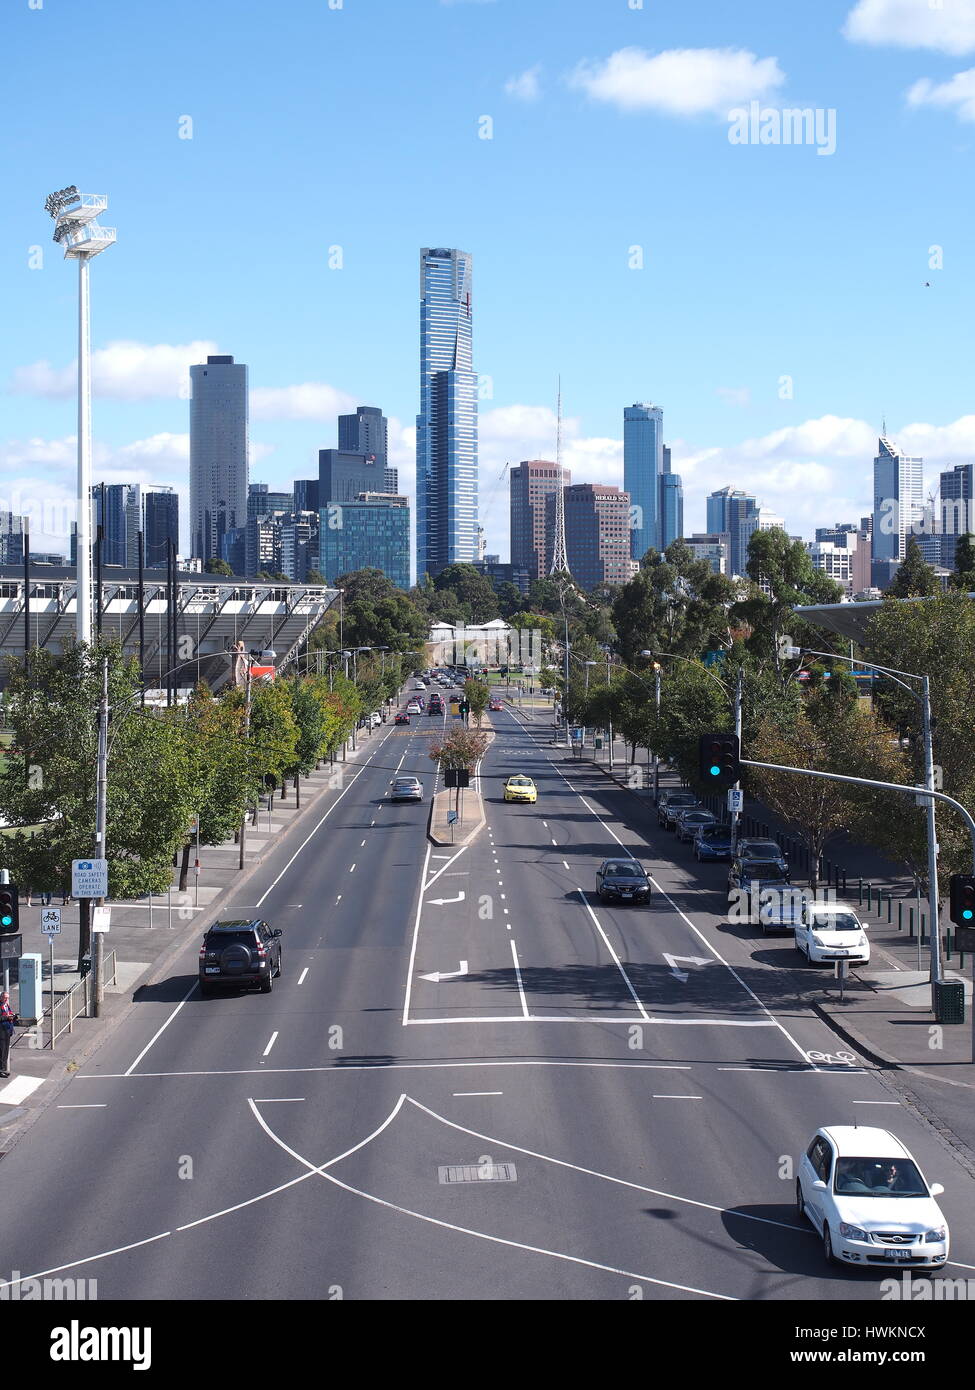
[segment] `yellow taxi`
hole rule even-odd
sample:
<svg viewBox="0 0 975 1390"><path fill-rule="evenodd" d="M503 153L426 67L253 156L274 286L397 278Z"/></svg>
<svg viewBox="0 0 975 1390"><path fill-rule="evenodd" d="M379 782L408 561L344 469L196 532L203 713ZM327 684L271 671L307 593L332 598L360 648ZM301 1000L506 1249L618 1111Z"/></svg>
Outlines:
<svg viewBox="0 0 975 1390"><path fill-rule="evenodd" d="M513 775L508 778L504 785L504 801L536 803L537 798L537 791L534 781L529 777L522 775Z"/></svg>

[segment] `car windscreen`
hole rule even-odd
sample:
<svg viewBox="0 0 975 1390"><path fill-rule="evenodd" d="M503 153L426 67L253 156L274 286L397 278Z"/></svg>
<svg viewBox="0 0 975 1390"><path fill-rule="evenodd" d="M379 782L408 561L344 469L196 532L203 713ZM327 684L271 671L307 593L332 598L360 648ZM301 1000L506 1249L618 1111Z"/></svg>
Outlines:
<svg viewBox="0 0 975 1390"><path fill-rule="evenodd" d="M861 925L852 913L826 913L813 911L808 918L810 927L814 930L844 932L857 932L861 931Z"/></svg>
<svg viewBox="0 0 975 1390"><path fill-rule="evenodd" d="M707 841L730 842L730 829L725 827L704 825L701 834L701 838Z"/></svg>
<svg viewBox="0 0 975 1390"><path fill-rule="evenodd" d="M634 863L624 862L620 863L610 863L606 865L604 872L606 876L625 878L641 878L645 876L641 867Z"/></svg>
<svg viewBox="0 0 975 1390"><path fill-rule="evenodd" d="M668 797L666 804L668 808L696 806L697 802L697 798L691 794L676 794Z"/></svg>
<svg viewBox="0 0 975 1390"><path fill-rule="evenodd" d="M712 814L704 811L690 810L683 815L682 819L687 823L692 823L707 824L713 820Z"/></svg>
<svg viewBox="0 0 975 1390"><path fill-rule="evenodd" d="M742 850L743 857L761 859L781 857L781 851L775 842L769 841L756 842L744 846Z"/></svg>
<svg viewBox="0 0 975 1390"><path fill-rule="evenodd" d="M834 1190L837 1194L884 1197L929 1197L928 1192L920 1173L913 1161L905 1159L885 1159L854 1157L838 1157L836 1164Z"/></svg>
<svg viewBox="0 0 975 1390"><path fill-rule="evenodd" d="M530 779L522 777L510 777L507 785L515 787L529 787L533 784Z"/></svg>

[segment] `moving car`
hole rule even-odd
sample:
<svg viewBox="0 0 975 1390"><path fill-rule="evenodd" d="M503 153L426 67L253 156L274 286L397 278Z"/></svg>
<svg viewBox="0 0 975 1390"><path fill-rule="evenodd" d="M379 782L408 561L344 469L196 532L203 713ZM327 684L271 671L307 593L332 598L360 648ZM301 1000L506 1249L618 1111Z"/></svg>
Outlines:
<svg viewBox="0 0 975 1390"><path fill-rule="evenodd" d="M394 720L394 724L399 725L409 725L411 722L409 713L401 711L396 714Z"/></svg>
<svg viewBox="0 0 975 1390"><path fill-rule="evenodd" d="M489 710L493 712L499 712L503 710L503 706L500 700L492 699L489 703Z"/></svg>
<svg viewBox="0 0 975 1390"><path fill-rule="evenodd" d="M711 860L730 859L731 851L731 828L727 825L702 825L695 834L693 844L695 858L700 862Z"/></svg>
<svg viewBox="0 0 975 1390"><path fill-rule="evenodd" d="M415 776L398 776L392 780L389 797L393 801L423 801L422 785L419 778Z"/></svg>
<svg viewBox="0 0 975 1390"><path fill-rule="evenodd" d="M615 902L649 902L651 894L651 886L647 873L636 859L614 858L603 862L596 874L596 891L601 900Z"/></svg>
<svg viewBox="0 0 975 1390"><path fill-rule="evenodd" d="M407 706L406 712L409 714L420 714L422 711L422 706L420 702L416 700L410 700Z"/></svg>
<svg viewBox="0 0 975 1390"><path fill-rule="evenodd" d="M508 778L504 785L504 801L523 802L535 803L537 799L537 789L532 778L522 775L513 775Z"/></svg>
<svg viewBox="0 0 975 1390"><path fill-rule="evenodd" d="M929 1186L908 1149L891 1133L876 1127L831 1126L818 1129L797 1165L796 1196L798 1215L807 1217L822 1236L826 1262L865 1266L940 1268L946 1263L949 1251L949 1228L935 1198L945 1190L939 1182Z"/></svg>
<svg viewBox="0 0 975 1390"><path fill-rule="evenodd" d="M687 791L672 791L662 794L657 809L659 826L672 830L679 812L700 807L700 800L694 793Z"/></svg>
<svg viewBox="0 0 975 1390"><path fill-rule="evenodd" d="M716 818L712 813L700 808L695 807L678 814L674 826L677 838L681 842L692 842L697 830L716 824Z"/></svg>
<svg viewBox="0 0 975 1390"><path fill-rule="evenodd" d="M864 965L870 961L870 947L865 928L852 907L845 903L810 901L804 904L795 929L796 950L811 963L825 963L841 960Z"/></svg>
<svg viewBox="0 0 975 1390"><path fill-rule="evenodd" d="M236 919L215 922L207 929L199 953L199 987L201 996L209 997L215 988L258 984L261 992L271 992L273 976L280 976L282 966L281 929L272 929L263 919Z"/></svg>

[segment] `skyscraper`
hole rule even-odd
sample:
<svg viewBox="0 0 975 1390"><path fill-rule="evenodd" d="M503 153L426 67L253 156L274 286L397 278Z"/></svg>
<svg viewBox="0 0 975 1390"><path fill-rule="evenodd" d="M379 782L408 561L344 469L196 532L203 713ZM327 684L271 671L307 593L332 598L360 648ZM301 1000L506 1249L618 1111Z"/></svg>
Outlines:
<svg viewBox="0 0 975 1390"><path fill-rule="evenodd" d="M319 478L313 479L300 479L294 481L294 509L296 513L308 511L318 512L319 506Z"/></svg>
<svg viewBox="0 0 975 1390"><path fill-rule="evenodd" d="M509 471L510 529L510 558L513 568L528 570L532 579L544 577L548 572L546 557L549 553L546 543L546 497L554 494L559 484L559 471L555 462L537 459L521 462ZM568 485L572 479L569 470L563 468L563 483Z"/></svg>
<svg viewBox="0 0 975 1390"><path fill-rule="evenodd" d="M104 485L98 484L93 488L94 504L93 561L97 564L97 548L99 541L99 528L101 528L101 565L125 566L127 562L126 544L127 534L127 503L132 490L131 485L121 484Z"/></svg>
<svg viewBox="0 0 975 1390"><path fill-rule="evenodd" d="M410 576L410 520L408 500L404 497L364 492L353 500L342 504L340 518L324 507L320 513L319 536L319 569L327 583L332 583L340 575L366 568L380 569L398 588L408 589ZM334 524L338 518L342 525Z"/></svg>
<svg viewBox="0 0 975 1390"><path fill-rule="evenodd" d="M624 584L632 577L637 563L630 556L630 496L614 486L584 483L567 486L564 490L565 530L567 558L570 574L584 590L591 590L602 584ZM546 495L548 565L545 573L550 569L554 541L555 493Z"/></svg>
<svg viewBox="0 0 975 1390"><path fill-rule="evenodd" d="M624 489L630 496L633 510L630 540L632 558L639 561L649 549L659 545L659 522L660 478L663 472L663 435L662 408L648 404L636 403L624 409Z"/></svg>
<svg viewBox="0 0 975 1390"><path fill-rule="evenodd" d="M940 474L941 521L941 564L951 569L955 567L957 541L959 536L975 531L975 509L973 501L973 475L975 468L971 463L958 465Z"/></svg>
<svg viewBox="0 0 975 1390"><path fill-rule="evenodd" d="M319 470L318 503L320 509L353 502L361 492L386 493L385 478L387 471L379 459L374 455L335 449L324 449L319 451Z"/></svg>
<svg viewBox="0 0 975 1390"><path fill-rule="evenodd" d="M885 437L881 436L878 443L878 453L874 461L873 562L875 581L878 587L886 587L897 563L905 557L907 538L914 524L922 519L924 510L922 459L905 455Z"/></svg>
<svg viewBox="0 0 975 1390"><path fill-rule="evenodd" d="M728 533L730 537L729 575L744 575L747 562L747 539L751 532L742 538L742 523L754 515L758 510L756 498L752 495L729 486L712 493L707 499L707 533Z"/></svg>
<svg viewBox="0 0 975 1390"><path fill-rule="evenodd" d="M24 558L24 544L23 517L3 510L0 514L0 564L8 565L21 564Z"/></svg>
<svg viewBox="0 0 975 1390"><path fill-rule="evenodd" d="M662 465L663 469L659 479L658 534L657 548L662 552L674 541L683 537L683 491L681 477L671 471L671 449L664 445Z"/></svg>
<svg viewBox="0 0 975 1390"><path fill-rule="evenodd" d="M472 366L472 256L459 250L424 248L421 252L420 369L420 411L417 417L417 579L438 574L448 563L477 560L477 378Z"/></svg>
<svg viewBox="0 0 975 1390"><path fill-rule="evenodd" d="M247 519L248 439L248 370L245 364L235 364L233 356L209 356L205 364L191 366L192 397L190 411L190 533L191 555L204 561L221 553L220 538L225 532L245 525Z"/></svg>
<svg viewBox="0 0 975 1390"><path fill-rule="evenodd" d="M294 510L294 496L292 492L270 491L267 484L254 482L248 485L247 494L247 519L263 515L271 515L278 512L289 513Z"/></svg>
<svg viewBox="0 0 975 1390"><path fill-rule="evenodd" d="M338 420L338 447L341 451L374 455L384 469L387 465L388 449L388 421L378 407L358 406L355 414L339 415Z"/></svg>
<svg viewBox="0 0 975 1390"><path fill-rule="evenodd" d="M172 487L163 485L140 485L130 487L126 504L126 565L133 570L138 567L138 532L142 529L144 565L148 568L165 567L169 540L179 548L179 499Z"/></svg>

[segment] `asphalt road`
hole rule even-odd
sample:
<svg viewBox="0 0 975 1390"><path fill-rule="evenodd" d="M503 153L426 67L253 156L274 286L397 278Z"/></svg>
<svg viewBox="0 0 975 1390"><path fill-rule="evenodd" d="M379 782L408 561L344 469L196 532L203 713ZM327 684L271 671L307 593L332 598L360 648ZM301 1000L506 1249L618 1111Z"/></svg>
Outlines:
<svg viewBox="0 0 975 1390"><path fill-rule="evenodd" d="M385 795L394 772L416 772L434 790L427 743L439 720L417 717L409 728L384 727L345 769L316 822L274 852L225 916L259 914L283 929L284 969L272 992L199 998L196 936L163 983L140 993L129 1015L4 1160L3 1282L44 1273L97 1279L98 1298L158 1299L877 1299L881 1275L826 1267L818 1236L794 1214L794 1163L819 1124L855 1122L894 1129L945 1193L941 1201L952 1229L951 1277L975 1273L975 1182L936 1136L808 1010L800 995L807 971L783 942L728 929L719 913L725 865L696 865L688 849L644 822L637 800L547 744L548 731L504 712L481 770L488 825L469 848L433 848L426 839L427 805L391 805ZM595 867L621 845L644 861L656 884L651 906L609 908L594 899ZM537 806L504 805L500 784L515 769L536 778Z"/></svg>

